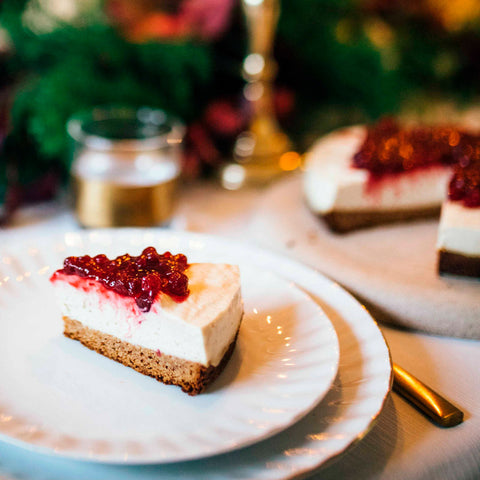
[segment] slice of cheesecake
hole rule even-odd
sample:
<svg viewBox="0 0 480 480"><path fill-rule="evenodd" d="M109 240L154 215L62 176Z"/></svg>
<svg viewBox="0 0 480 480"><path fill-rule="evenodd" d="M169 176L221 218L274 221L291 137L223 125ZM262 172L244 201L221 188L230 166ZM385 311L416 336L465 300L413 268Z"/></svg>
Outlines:
<svg viewBox="0 0 480 480"><path fill-rule="evenodd" d="M403 129L391 120L384 120L371 127L357 126L333 132L316 143L307 156L304 178L304 191L307 203L312 211L323 218L333 231L344 232L390 222L420 218L438 214L446 194L453 163L452 146L458 144L461 134L457 130L446 127Z"/></svg>
<svg viewBox="0 0 480 480"><path fill-rule="evenodd" d="M461 202L448 200L443 204L439 227L437 245L439 260L439 272L480 278L480 206L476 208L465 207Z"/></svg>
<svg viewBox="0 0 480 480"><path fill-rule="evenodd" d="M470 137L457 148L457 161L449 186L448 199L443 203L438 235L437 246L439 254L439 272L480 278L480 138Z"/></svg>
<svg viewBox="0 0 480 480"><path fill-rule="evenodd" d="M103 255L66 258L62 269L56 271L51 278L61 308L66 336L79 341L89 348L164 383L177 385L191 395L200 394L221 372L233 352L243 313L239 268L233 265L201 263L188 265L185 255L159 254L150 246L138 257L124 255L111 260Z"/></svg>

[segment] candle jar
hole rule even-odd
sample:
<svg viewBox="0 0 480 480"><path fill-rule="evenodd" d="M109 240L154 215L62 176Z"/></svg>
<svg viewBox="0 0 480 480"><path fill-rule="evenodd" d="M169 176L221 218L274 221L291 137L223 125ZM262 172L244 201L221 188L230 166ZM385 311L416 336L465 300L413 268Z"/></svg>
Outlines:
<svg viewBox="0 0 480 480"><path fill-rule="evenodd" d="M79 223L85 227L149 226L165 223L170 217L173 211L176 184L180 169L180 159L184 129L180 123L170 118L161 110L143 107L137 110L120 108L98 108L87 114L74 117L67 122L67 130L74 144L71 172L75 210Z"/></svg>

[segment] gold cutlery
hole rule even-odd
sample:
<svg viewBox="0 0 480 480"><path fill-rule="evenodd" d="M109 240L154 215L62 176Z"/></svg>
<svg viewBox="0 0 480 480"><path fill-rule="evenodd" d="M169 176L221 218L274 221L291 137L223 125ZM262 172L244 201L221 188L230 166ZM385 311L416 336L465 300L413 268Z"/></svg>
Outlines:
<svg viewBox="0 0 480 480"><path fill-rule="evenodd" d="M393 390L407 399L432 420L436 424L443 427L453 427L463 422L464 413L448 401L398 365L393 364L393 371L394 377Z"/></svg>

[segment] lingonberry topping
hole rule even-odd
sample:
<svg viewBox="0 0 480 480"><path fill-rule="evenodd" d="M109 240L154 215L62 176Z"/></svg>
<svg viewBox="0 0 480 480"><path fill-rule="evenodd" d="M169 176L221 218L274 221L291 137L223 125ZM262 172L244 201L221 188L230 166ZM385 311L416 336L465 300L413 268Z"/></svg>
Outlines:
<svg viewBox="0 0 480 480"><path fill-rule="evenodd" d="M461 142L455 150L457 161L454 167L454 172L449 185L449 199L455 201L461 201L464 206L473 208L480 207L480 137L476 137L469 135L463 138Z"/></svg>
<svg viewBox="0 0 480 480"><path fill-rule="evenodd" d="M453 149L460 143L463 133L456 129L444 126L403 128L392 118L384 118L374 125L368 128L366 139L360 149L353 157L353 167L366 169L375 177L429 167L438 164L450 164L454 163Z"/></svg>
<svg viewBox="0 0 480 480"><path fill-rule="evenodd" d="M181 254L173 255L169 252L159 255L154 247L146 247L140 256L123 255L111 260L104 255L72 257L67 257L64 261L64 268L56 271L59 273L95 279L100 282L108 289L112 290L121 295L133 297L140 310L146 312L150 310L152 304L160 293L165 293L177 301L183 301L189 295L188 278L184 273L188 266L187 257Z"/></svg>

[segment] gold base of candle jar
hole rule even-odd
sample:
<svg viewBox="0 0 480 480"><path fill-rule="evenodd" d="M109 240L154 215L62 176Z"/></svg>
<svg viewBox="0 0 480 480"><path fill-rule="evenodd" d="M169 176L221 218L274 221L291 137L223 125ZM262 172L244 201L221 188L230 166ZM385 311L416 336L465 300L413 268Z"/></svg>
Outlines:
<svg viewBox="0 0 480 480"><path fill-rule="evenodd" d="M226 163L220 172L220 179L223 187L230 190L236 190L241 188L253 186L253 187L264 186L284 175L296 169L300 166L300 155L291 150L292 146L287 136L276 126L275 122L272 121L270 127L261 131L258 130L253 133L242 133L243 138L249 136L254 139L253 146L250 152L244 156L236 155L233 162Z"/></svg>
<svg viewBox="0 0 480 480"><path fill-rule="evenodd" d="M235 190L246 187L253 187L264 186L275 180L280 176L287 173L279 167L278 159L274 159L277 161L267 162L254 162L241 164L234 162L228 163L220 170L220 180L223 187L229 190Z"/></svg>
<svg viewBox="0 0 480 480"><path fill-rule="evenodd" d="M79 222L82 226L91 228L135 226L139 227L159 225L170 219L174 206L174 194L177 183L176 179L150 186L128 186L96 180L91 180L73 176L72 180L76 215Z"/></svg>

